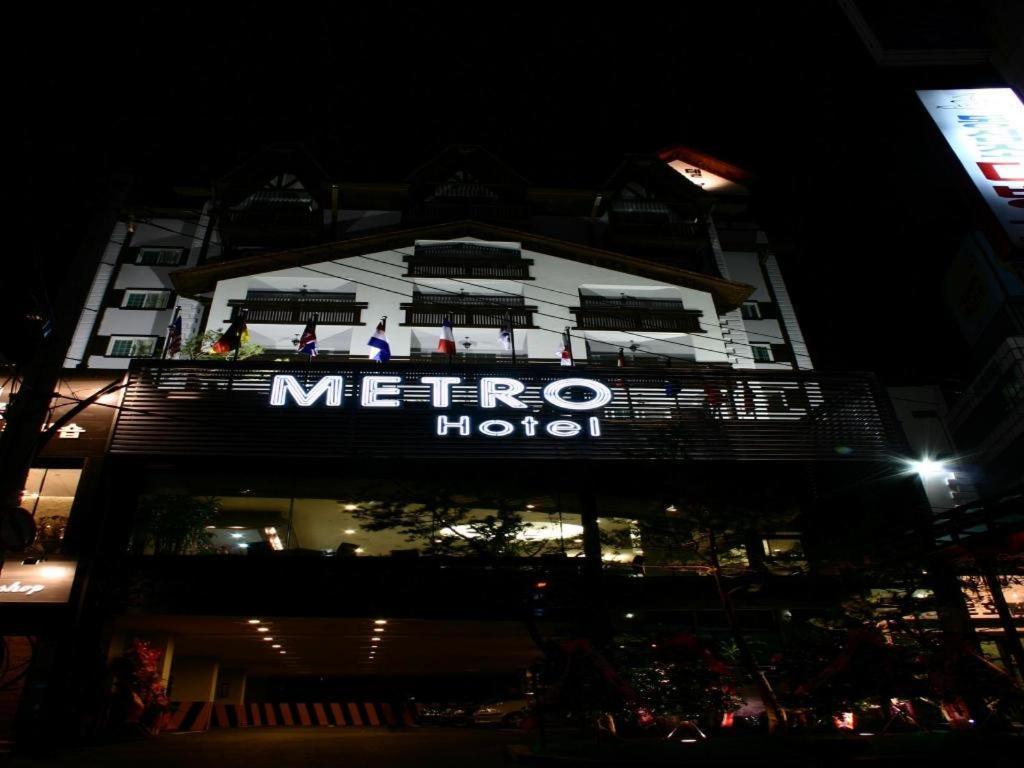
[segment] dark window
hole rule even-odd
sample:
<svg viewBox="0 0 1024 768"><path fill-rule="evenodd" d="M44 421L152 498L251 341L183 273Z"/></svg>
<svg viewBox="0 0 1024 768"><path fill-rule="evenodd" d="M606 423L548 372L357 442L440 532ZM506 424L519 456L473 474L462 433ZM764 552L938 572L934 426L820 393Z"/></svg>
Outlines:
<svg viewBox="0 0 1024 768"><path fill-rule="evenodd" d="M185 252L184 249L170 248L140 248L136 258L136 263L140 265L159 266L177 266L182 264Z"/></svg>
<svg viewBox="0 0 1024 768"><path fill-rule="evenodd" d="M744 302L741 306L741 315L743 319L753 320L762 319L762 314L759 306L757 302Z"/></svg>
<svg viewBox="0 0 1024 768"><path fill-rule="evenodd" d="M770 345L766 344L752 344L751 346L752 356L755 362L769 363L774 361Z"/></svg>
<svg viewBox="0 0 1024 768"><path fill-rule="evenodd" d="M124 298L122 302L122 308L131 309L165 309L169 302L170 292L166 290L129 289L125 291Z"/></svg>

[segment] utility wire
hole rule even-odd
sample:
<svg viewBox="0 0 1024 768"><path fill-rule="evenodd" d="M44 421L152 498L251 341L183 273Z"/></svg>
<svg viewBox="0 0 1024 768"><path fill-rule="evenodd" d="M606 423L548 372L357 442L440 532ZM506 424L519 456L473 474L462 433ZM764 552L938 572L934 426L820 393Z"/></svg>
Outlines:
<svg viewBox="0 0 1024 768"><path fill-rule="evenodd" d="M539 290L545 290L579 300L579 295L570 292L552 288L538 284L530 283L529 287ZM791 344L789 340L782 336L759 332L748 332L765 339L772 339L787 344ZM512 296L518 296L520 295L495 289L489 286L481 286L462 279L450 277L445 279L491 290L498 290L499 293L505 293ZM156 223L151 219L140 219L139 221L154 227L160 229L180 235L180 232ZM211 229L211 224L204 225L197 221L194 226L198 230L204 230ZM503 279L504 282L509 282L524 286L528 285L525 281L512 279ZM362 258L394 266L387 262L362 254ZM563 308L569 309L569 305L561 304L557 302L550 301L546 302ZM261 226L256 226L257 229L266 233L271 233L268 228ZM193 213L202 215L202 212L194 209L183 209ZM394 249L386 249L380 252L401 252ZM149 208L142 208L152 214L155 212ZM756 360L756 358L747 356L749 359ZM707 335L705 334L690 334L693 335ZM335 259L332 263L338 263Z"/></svg>
<svg viewBox="0 0 1024 768"><path fill-rule="evenodd" d="M759 360L752 355L746 355L735 352L725 352L721 350L675 340L648 336L641 333L630 331L614 331L628 334L633 337L640 338L690 349L710 352L740 359L746 359L755 362L766 362ZM275 259L268 254L263 254L263 258L267 258L272 262L294 269L301 269L337 280L339 279L373 289L382 290L411 299L411 295L406 293L385 288L379 285L366 283L353 279L315 269L307 265L297 265L283 262L279 259ZM423 287L419 283L402 277L390 275L355 266L346 262L327 259L324 263L330 263L345 268L350 268L410 285L414 287ZM676 356L665 353L650 353L660 358L688 363L693 363L693 359ZM568 318L537 311L532 314L551 318L564 323L575 323L575 318ZM561 336L565 331L538 326L537 329ZM587 336L569 331L570 337L578 339L585 343L589 340ZM177 234L181 233L148 220L149 225ZM457 296L463 295L460 292L432 286L437 290ZM504 316L504 312L497 312L491 313L481 309L481 314L489 314L496 317ZM571 309L570 305L565 305L554 302L546 302L565 309ZM471 285L478 285L454 278L445 278ZM397 266L378 259L370 259L392 266ZM385 252L393 252L408 255L393 249L389 249ZM502 292L512 296L520 297L520 295L507 292ZM486 286L480 286L490 289Z"/></svg>

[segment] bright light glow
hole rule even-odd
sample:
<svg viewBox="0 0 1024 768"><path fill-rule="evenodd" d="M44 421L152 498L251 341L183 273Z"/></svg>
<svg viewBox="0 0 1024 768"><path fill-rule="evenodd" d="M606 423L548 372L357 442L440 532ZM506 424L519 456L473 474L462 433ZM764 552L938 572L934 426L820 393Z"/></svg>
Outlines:
<svg viewBox="0 0 1024 768"><path fill-rule="evenodd" d="M354 551L357 554L362 554L365 550L361 547L357 547Z"/></svg>
<svg viewBox="0 0 1024 768"><path fill-rule="evenodd" d="M277 649L281 648L281 646L282 645L274 643L276 644L271 645L272 648Z"/></svg>
<svg viewBox="0 0 1024 768"><path fill-rule="evenodd" d="M345 504L344 507L345 511L356 511L359 507L355 504L354 504L348 503L350 504Z"/></svg>
<svg viewBox="0 0 1024 768"><path fill-rule="evenodd" d="M627 613L624 615L626 619L633 619L635 615L632 613Z"/></svg>
<svg viewBox="0 0 1024 768"><path fill-rule="evenodd" d="M245 542L239 542L238 545L239 548L247 549L249 546L249 544Z"/></svg>
<svg viewBox="0 0 1024 768"><path fill-rule="evenodd" d="M383 628L378 627L373 629L374 632L381 633L385 631Z"/></svg>
<svg viewBox="0 0 1024 768"><path fill-rule="evenodd" d="M344 534L348 535L352 535L356 533L355 529L344 529Z"/></svg>
<svg viewBox="0 0 1024 768"><path fill-rule="evenodd" d="M249 619L247 623L255 625L261 623L261 620L257 618L252 618L254 619Z"/></svg>
<svg viewBox="0 0 1024 768"><path fill-rule="evenodd" d="M257 631L262 633L263 632L269 632L269 628L260 626L262 627L257 627Z"/></svg>
<svg viewBox="0 0 1024 768"><path fill-rule="evenodd" d="M266 636L261 639L264 641L270 642L274 641L274 638L269 636Z"/></svg>
<svg viewBox="0 0 1024 768"><path fill-rule="evenodd" d="M279 653L283 655L287 653L286 652L285 650L280 650Z"/></svg>
<svg viewBox="0 0 1024 768"><path fill-rule="evenodd" d="M386 619L378 619L374 621L374 624L379 625L385 625L388 623Z"/></svg>
<svg viewBox="0 0 1024 768"><path fill-rule="evenodd" d="M530 542L534 541L557 540L563 538L571 539L580 537L583 533L583 526L577 524L552 522L532 522L526 523L526 527L515 536L517 540ZM461 536L465 538L474 538L479 535L471 524L447 527L439 532L442 536Z"/></svg>
<svg viewBox="0 0 1024 768"><path fill-rule="evenodd" d="M230 536L235 539L242 539L244 534L240 533L234 533L230 534Z"/></svg>
<svg viewBox="0 0 1024 768"><path fill-rule="evenodd" d="M942 461L939 461L926 457L918 461L909 461L908 464L912 471L916 472L922 479L928 479L945 474L948 470Z"/></svg>
<svg viewBox="0 0 1024 768"><path fill-rule="evenodd" d="M670 506L666 507L665 511L669 513L674 513L678 511L677 507L674 505L668 505Z"/></svg>
<svg viewBox="0 0 1024 768"><path fill-rule="evenodd" d="M535 509L535 505L531 504L526 504L526 508L527 510L531 510Z"/></svg>
<svg viewBox="0 0 1024 768"><path fill-rule="evenodd" d="M267 540L270 544L272 549L276 551L284 551L284 546L277 532L275 527L264 527L264 533Z"/></svg>

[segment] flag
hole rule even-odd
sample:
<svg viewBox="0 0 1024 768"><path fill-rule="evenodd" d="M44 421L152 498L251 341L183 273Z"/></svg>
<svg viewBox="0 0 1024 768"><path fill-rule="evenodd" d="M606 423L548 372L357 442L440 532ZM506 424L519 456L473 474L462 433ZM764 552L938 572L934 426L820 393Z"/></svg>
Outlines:
<svg viewBox="0 0 1024 768"><path fill-rule="evenodd" d="M391 355L389 343L385 332L386 326L386 317L382 317L373 335L367 342L369 348L368 353L370 358L382 363L388 361Z"/></svg>
<svg viewBox="0 0 1024 768"><path fill-rule="evenodd" d="M245 319L247 313L243 310L241 314L231 324L227 330L211 347L211 352L218 354L225 354L238 349L243 344L248 342L249 335Z"/></svg>
<svg viewBox="0 0 1024 768"><path fill-rule="evenodd" d="M562 333L562 338L560 354L560 364L563 366L572 366L573 362L571 346L571 341L569 333L567 331Z"/></svg>
<svg viewBox="0 0 1024 768"><path fill-rule="evenodd" d="M619 348L617 358L617 367L626 367L626 360L624 354L624 348Z"/></svg>
<svg viewBox="0 0 1024 768"><path fill-rule="evenodd" d="M456 354L456 344L454 338L453 330L450 318L446 316L442 322L440 335L437 350L442 353L446 354L450 356Z"/></svg>
<svg viewBox="0 0 1024 768"><path fill-rule="evenodd" d="M169 325L165 347L165 356L172 356L180 352L182 337L182 320L180 312L180 307L176 307L173 316L172 321Z"/></svg>
<svg viewBox="0 0 1024 768"><path fill-rule="evenodd" d="M510 322L507 320L503 320L499 331L498 340L504 350L512 350L512 330Z"/></svg>
<svg viewBox="0 0 1024 768"><path fill-rule="evenodd" d="M307 322L302 334L297 343L299 352L314 357L318 355L318 349L316 333L317 315L314 315L312 319Z"/></svg>

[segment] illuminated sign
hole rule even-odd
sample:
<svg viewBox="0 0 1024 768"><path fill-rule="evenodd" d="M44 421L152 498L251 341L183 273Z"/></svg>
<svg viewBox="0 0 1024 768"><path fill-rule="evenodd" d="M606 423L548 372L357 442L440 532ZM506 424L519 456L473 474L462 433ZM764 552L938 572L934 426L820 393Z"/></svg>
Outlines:
<svg viewBox="0 0 1024 768"><path fill-rule="evenodd" d="M975 185L1015 246L1024 246L1024 106L1010 88L989 89L923 90L917 92L920 99L967 171Z"/></svg>
<svg viewBox="0 0 1024 768"><path fill-rule="evenodd" d="M0 572L0 603L64 603L68 600L76 569L75 562L43 561L32 564L25 564L7 561Z"/></svg>
<svg viewBox="0 0 1024 768"><path fill-rule="evenodd" d="M993 621L999 619L998 613L991 590L988 585L980 577L960 576L961 588L968 612L972 619ZM1024 617L1024 577L1016 576L1003 576L1001 580L1001 586L1004 598L1013 617L1019 619Z"/></svg>
<svg viewBox="0 0 1024 768"><path fill-rule="evenodd" d="M459 406L490 411L505 409L513 411L536 410L540 403L574 413L592 412L607 406L614 398L608 385L592 379L574 377L555 380L539 389L539 403L536 392L527 397L527 385L519 379L484 375L473 385L465 386L460 376L419 376L411 384L428 387L430 406L435 409L452 408L455 392ZM513 420L490 418L474 421L472 415L436 415L434 433L439 437L467 437L475 433L493 439L516 434L530 439L544 433L554 438L601 437L601 421L591 414L583 423L563 418L542 422L530 414ZM344 407L346 378L342 375L323 376L310 386L303 385L294 375L275 375L271 383L270 405L280 407L290 403L305 408L320 404L326 407ZM369 375L358 377L358 401L361 408L400 408L403 402L405 378L397 375Z"/></svg>

